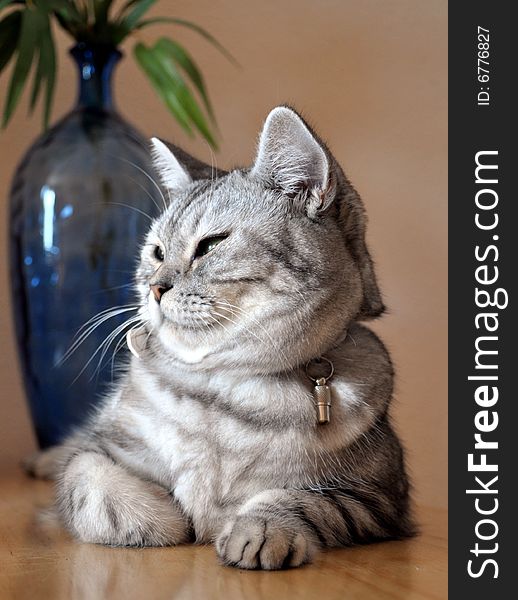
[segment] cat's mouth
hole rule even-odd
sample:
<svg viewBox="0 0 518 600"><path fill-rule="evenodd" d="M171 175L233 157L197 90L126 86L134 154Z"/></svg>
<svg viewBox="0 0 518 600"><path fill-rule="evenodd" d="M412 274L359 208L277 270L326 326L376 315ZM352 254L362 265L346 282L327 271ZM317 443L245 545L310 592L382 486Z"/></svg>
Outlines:
<svg viewBox="0 0 518 600"><path fill-rule="evenodd" d="M150 296L148 307L151 320L156 327L166 326L174 330L181 330L193 332L201 332L208 335L221 331L226 331L237 323L235 314L226 306L217 302L209 303L202 305L192 305L188 306L183 303L168 301L165 297L159 304L154 298Z"/></svg>
<svg viewBox="0 0 518 600"><path fill-rule="evenodd" d="M173 318L165 317L163 323L167 324L175 329L180 329L192 331L198 331L203 330L208 331L213 323L210 320L197 317L193 318L188 315L183 316L176 316Z"/></svg>

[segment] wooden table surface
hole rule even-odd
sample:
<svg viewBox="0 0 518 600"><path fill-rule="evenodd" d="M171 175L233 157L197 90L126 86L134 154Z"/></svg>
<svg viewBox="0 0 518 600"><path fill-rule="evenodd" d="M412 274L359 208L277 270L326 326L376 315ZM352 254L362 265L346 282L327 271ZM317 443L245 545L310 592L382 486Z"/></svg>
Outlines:
<svg viewBox="0 0 518 600"><path fill-rule="evenodd" d="M447 598L447 570L446 512L438 509L420 509L417 513L422 531L421 535L413 540L383 543L322 553L314 564L299 569L277 572L244 571L221 566L218 562L213 548L188 546L159 549L116 549L76 543L64 533L39 524L37 517L40 508L49 504L53 493L51 484L26 478L21 472L0 476L0 600L86 600L117 599L246 600L294 598L298 600L443 599Z"/></svg>

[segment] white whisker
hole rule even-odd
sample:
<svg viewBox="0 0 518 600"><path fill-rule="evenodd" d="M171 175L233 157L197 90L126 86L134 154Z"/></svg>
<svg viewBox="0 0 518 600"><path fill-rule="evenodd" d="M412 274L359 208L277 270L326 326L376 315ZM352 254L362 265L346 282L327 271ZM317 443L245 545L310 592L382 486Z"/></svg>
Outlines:
<svg viewBox="0 0 518 600"><path fill-rule="evenodd" d="M138 181L129 176L128 175L128 179L129 179L134 183L141 188L144 193L149 197L157 209L159 213L160 213L162 209L160 207L149 191Z"/></svg>
<svg viewBox="0 0 518 600"><path fill-rule="evenodd" d="M91 295L95 295L108 292L133 286L134 284L135 283L132 282L128 283L99 290L95 291L96 292L91 292Z"/></svg>
<svg viewBox="0 0 518 600"><path fill-rule="evenodd" d="M119 326L105 338L97 348L78 374L72 382L71 385L75 383L85 371L92 362L101 350L102 351L106 344L108 342L108 347L116 336L126 327L140 320L140 316L137 315L132 317ZM99 363L94 373L90 379L92 379L97 372L99 368ZM106 352L106 348L101 356L101 362Z"/></svg>
<svg viewBox="0 0 518 600"><path fill-rule="evenodd" d="M105 203L111 205L116 205L128 208L135 211L139 213L148 219L148 220L153 221L153 217L152 217L144 211L138 208L125 203L117 202L109 201L111 202Z"/></svg>
<svg viewBox="0 0 518 600"><path fill-rule="evenodd" d="M111 155L112 157L127 163L129 164L145 175L158 191L164 205L164 210L167 210L168 205L164 196L161 188L157 182L152 178L150 174L146 172L146 171L136 164L129 160L115 155Z"/></svg>
<svg viewBox="0 0 518 600"><path fill-rule="evenodd" d="M138 315L132 317L120 325L112 332L111 332L99 346L93 356L102 348L103 348L96 368L90 379L99 374L103 366L103 361L109 349L112 344L117 338L121 333L125 334L125 329L129 326L141 322L141 317ZM121 337L124 338L124 335Z"/></svg>
<svg viewBox="0 0 518 600"><path fill-rule="evenodd" d="M248 328L241 323L241 324L226 316L221 314L216 311L213 311L215 315L221 318L223 318L238 326L241 325L245 332L254 337L260 342L264 342L264 340ZM234 313L230 313L235 315L233 316L239 316ZM218 323L222 326L224 325L220 322Z"/></svg>
<svg viewBox="0 0 518 600"><path fill-rule="evenodd" d="M288 366L290 362L285 354L269 333L259 321L250 315L242 308L232 304L227 301L221 301L219 300L215 302L218 304L225 310L225 309L235 316L239 316L232 310L236 310L240 311L241 315L250 320L255 325L264 332L272 346L275 351L279 353L281 357L285 360ZM262 342L265 342L260 337L254 336ZM254 335L249 329L247 329L248 332Z"/></svg>
<svg viewBox="0 0 518 600"><path fill-rule="evenodd" d="M214 320L213 321L222 327L225 331L229 332L229 329L222 323L216 319L213 315L209 315L210 318ZM215 312L216 315L222 317L223 315L218 314L220 313ZM215 330L215 326L212 324L214 328ZM228 320L230 321L230 319L226 319ZM231 322L234 323L232 320Z"/></svg>
<svg viewBox="0 0 518 600"><path fill-rule="evenodd" d="M91 319L80 328L76 334L73 342L61 358L56 364L56 366L61 366L97 328L110 319L126 312L137 310L139 306L133 305L132 306L115 309L109 309L100 313Z"/></svg>

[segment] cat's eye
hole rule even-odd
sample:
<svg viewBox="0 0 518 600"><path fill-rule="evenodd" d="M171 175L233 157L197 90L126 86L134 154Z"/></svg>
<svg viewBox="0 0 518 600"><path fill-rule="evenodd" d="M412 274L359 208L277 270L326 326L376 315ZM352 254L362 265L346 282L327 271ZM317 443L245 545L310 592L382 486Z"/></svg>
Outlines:
<svg viewBox="0 0 518 600"><path fill-rule="evenodd" d="M163 262L164 258L164 253L161 247L157 245L154 249L154 256L158 261Z"/></svg>
<svg viewBox="0 0 518 600"><path fill-rule="evenodd" d="M205 255L212 251L218 245L224 240L228 237L228 233L227 235L223 235L204 238L199 243L194 254L194 259Z"/></svg>

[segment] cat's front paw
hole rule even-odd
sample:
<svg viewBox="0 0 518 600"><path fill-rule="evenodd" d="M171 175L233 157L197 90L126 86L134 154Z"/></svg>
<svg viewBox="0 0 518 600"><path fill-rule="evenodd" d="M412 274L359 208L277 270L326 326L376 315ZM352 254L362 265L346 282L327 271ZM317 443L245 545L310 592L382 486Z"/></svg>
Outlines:
<svg viewBox="0 0 518 600"><path fill-rule="evenodd" d="M310 561L317 550L317 546L304 531L298 531L296 527L283 525L281 518L274 518L242 515L226 524L216 542L216 548L218 555L223 562L228 565L246 569L258 569L273 570L300 566Z"/></svg>
<svg viewBox="0 0 518 600"><path fill-rule="evenodd" d="M62 517L70 530L80 541L115 546L162 546L173 545L187 541L190 530L189 525L179 508L171 499L167 491L148 481L142 480L128 472L105 455L90 451L78 454L69 463L58 483L57 490L58 505Z"/></svg>
<svg viewBox="0 0 518 600"><path fill-rule="evenodd" d="M40 479L55 480L59 474L63 463L64 464L71 453L70 448L64 445L60 445L49 448L45 450L36 452L22 460L21 466L29 476Z"/></svg>

